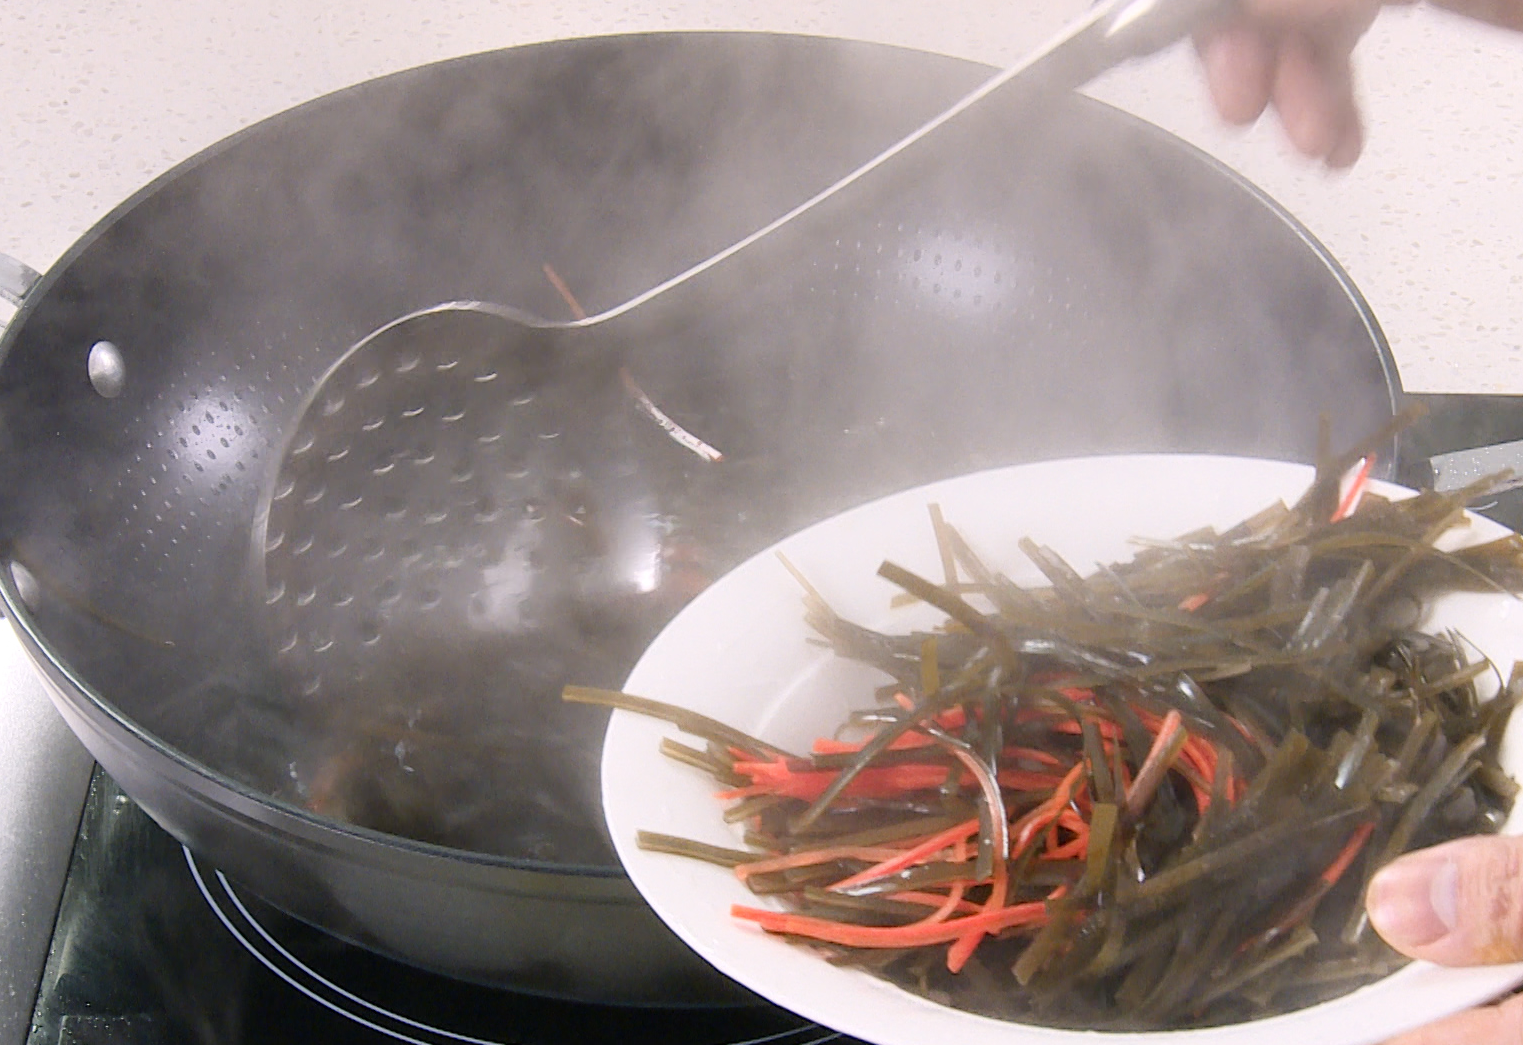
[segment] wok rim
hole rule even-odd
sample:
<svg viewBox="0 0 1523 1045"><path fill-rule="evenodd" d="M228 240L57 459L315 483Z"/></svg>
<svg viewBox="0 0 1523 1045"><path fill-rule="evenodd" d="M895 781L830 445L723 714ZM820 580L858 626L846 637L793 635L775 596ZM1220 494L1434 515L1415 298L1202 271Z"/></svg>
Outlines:
<svg viewBox="0 0 1523 1045"><path fill-rule="evenodd" d="M335 834L360 844L441 863L562 879L599 880L621 889L609 901L643 904L621 864L601 865L562 863L460 849L390 834L323 816L255 789L169 745L134 721L79 675L52 648L21 599L10 569L0 570L0 603L32 660L53 684L48 690L87 706L78 713L109 723L153 757L167 759L182 773L198 779L204 787L196 796L228 812L250 802L273 816L258 821L260 827L307 843ZM580 47L666 40L702 45L707 40L750 39L814 47L889 53L971 71L994 72L994 65L904 45L817 34L739 30L661 31L563 38L477 52L418 65L342 87L257 120L191 155L143 185L97 220L50 265L0 334L0 368L37 306L71 266L104 235L140 205L171 184L274 124L327 106L338 105L376 87L434 75L448 67L530 52L573 51ZM1375 350L1393 416L1404 395L1393 353L1373 310L1346 270L1311 230L1264 190L1219 159L1168 130L1106 102L1075 92L1072 102L1177 151L1185 162L1194 162L1223 177L1278 220L1307 247L1348 298ZM1383 479L1394 475L1399 447L1378 470Z"/></svg>

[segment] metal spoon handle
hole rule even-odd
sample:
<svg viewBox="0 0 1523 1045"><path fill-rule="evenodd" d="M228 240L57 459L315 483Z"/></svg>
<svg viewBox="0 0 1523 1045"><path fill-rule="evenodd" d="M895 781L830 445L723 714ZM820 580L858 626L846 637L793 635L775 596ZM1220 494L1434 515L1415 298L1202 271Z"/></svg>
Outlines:
<svg viewBox="0 0 1523 1045"><path fill-rule="evenodd" d="M999 71L943 111L844 176L775 219L717 253L616 306L566 325L578 328L602 323L632 310L739 253L850 186L1017 78L1027 77L1054 92L1079 88L1103 72L1131 60L1151 55L1226 14L1234 0L1105 0L1017 63Z"/></svg>

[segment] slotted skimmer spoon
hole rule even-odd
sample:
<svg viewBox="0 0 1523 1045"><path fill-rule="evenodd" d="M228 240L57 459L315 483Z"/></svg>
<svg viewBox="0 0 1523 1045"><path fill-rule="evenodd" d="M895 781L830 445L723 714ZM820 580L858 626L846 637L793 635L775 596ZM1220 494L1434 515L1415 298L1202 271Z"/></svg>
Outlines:
<svg viewBox="0 0 1523 1045"><path fill-rule="evenodd" d="M673 552L648 482L616 454L576 447L560 417L606 407L590 384L542 379L565 334L596 328L613 336L616 320L745 250L904 152L1012 80L1053 92L1074 89L1116 65L1166 48L1224 13L1224 0L1108 0L1028 58L997 73L934 118L834 183L739 241L614 308L570 321L551 321L508 306L454 301L402 317L358 342L327 371L298 411L256 525L256 546L283 663L308 695L396 690L406 678L432 690L481 682L480 648L511 659L519 679L555 690L574 671L582 680L598 676L587 650L607 650L613 663L633 652L608 639L595 607L654 589ZM615 398L633 396L644 415L700 456L716 459L720 454L673 423L628 380L609 382ZM585 333L577 348L588 357Z"/></svg>

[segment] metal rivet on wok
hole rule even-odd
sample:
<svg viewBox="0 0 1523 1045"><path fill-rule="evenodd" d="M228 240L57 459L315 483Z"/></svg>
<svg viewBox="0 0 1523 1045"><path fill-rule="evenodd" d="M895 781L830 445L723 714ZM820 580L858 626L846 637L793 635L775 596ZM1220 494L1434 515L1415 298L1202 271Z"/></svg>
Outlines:
<svg viewBox="0 0 1523 1045"><path fill-rule="evenodd" d="M97 342L90 348L87 359L87 373L92 386L99 395L109 399L118 397L124 390L126 378L126 367L121 352L112 342L102 340Z"/></svg>

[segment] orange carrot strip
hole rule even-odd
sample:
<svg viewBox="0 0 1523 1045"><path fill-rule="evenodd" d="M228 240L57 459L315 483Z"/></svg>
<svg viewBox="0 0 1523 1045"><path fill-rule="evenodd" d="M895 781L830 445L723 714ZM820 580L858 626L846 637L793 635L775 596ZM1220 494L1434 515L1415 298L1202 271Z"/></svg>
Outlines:
<svg viewBox="0 0 1523 1045"><path fill-rule="evenodd" d="M1064 829L1074 836L1067 842L1058 842L1055 832L1049 834L1047 848L1040 858L1047 859L1065 859L1081 857L1087 853L1089 842L1090 830L1088 822L1071 808L1066 808L1054 819L1057 827Z"/></svg>
<svg viewBox="0 0 1523 1045"><path fill-rule="evenodd" d="M1199 592L1183 599L1176 606L1181 611L1190 613L1199 609L1211 600L1221 589L1223 584L1230 579L1230 574L1223 572L1219 572L1213 576L1208 586Z"/></svg>
<svg viewBox="0 0 1523 1045"><path fill-rule="evenodd" d="M1217 756L1215 749L1206 737L1193 735L1186 740L1180 756L1195 769L1204 780L1214 779Z"/></svg>
<svg viewBox="0 0 1523 1045"><path fill-rule="evenodd" d="M1122 731L1119 725L1107 719L1096 720L1096 727L1102 739L1114 741L1123 738ZM1082 735L1082 728L1079 723L1070 718L1066 718L1054 722L1051 727L1054 731L1072 735ZM1023 720L1017 717L1018 722Z"/></svg>
<svg viewBox="0 0 1523 1045"><path fill-rule="evenodd" d="M1347 480L1348 486L1330 521L1337 522L1350 517L1357 508L1368 485L1368 481L1374 464L1374 455L1368 455L1362 459L1353 471L1352 478Z"/></svg>
<svg viewBox="0 0 1523 1045"><path fill-rule="evenodd" d="M1293 905L1272 925L1257 936L1246 941L1239 948L1240 953L1266 940L1274 938L1312 917L1317 906L1351 864L1373 832L1374 822L1368 822L1355 829L1338 855L1305 895Z"/></svg>
<svg viewBox="0 0 1523 1045"><path fill-rule="evenodd" d="M1187 738L1180 752L1180 758L1197 769L1203 778L1208 780L1214 777L1217 756L1215 748L1206 736L1190 734ZM1154 714L1142 708L1134 708L1139 719L1148 730L1156 735L1162 727L1167 717Z"/></svg>
<svg viewBox="0 0 1523 1045"><path fill-rule="evenodd" d="M976 928L957 939L948 950L946 962L948 970L954 974L960 972L970 958L985 935L986 929ZM994 873L991 891L985 906L985 913L996 914L1004 907L1008 885L1007 861L1003 859L996 859L994 866ZM981 916L959 920L965 924Z"/></svg>
<svg viewBox="0 0 1523 1045"><path fill-rule="evenodd" d="M955 705L931 717L936 725L948 730L959 730L967 725L967 716L965 708L960 705ZM904 692L899 692L894 695L894 699L904 710L911 711L915 710L915 704Z"/></svg>
<svg viewBox="0 0 1523 1045"><path fill-rule="evenodd" d="M1038 858L1046 860L1061 860L1082 858L1088 852L1089 838L1087 834L1074 838L1068 842L1052 846Z"/></svg>
<svg viewBox="0 0 1523 1045"><path fill-rule="evenodd" d="M1001 753L1001 757L1008 760L1015 759L1028 759L1035 762L1055 767L1061 767L1064 763L1059 757L1048 751L1033 748L1014 746L1007 746Z"/></svg>
<svg viewBox="0 0 1523 1045"><path fill-rule="evenodd" d="M978 831L978 820L973 818L931 836L914 847L896 854L892 857L834 884L830 888L834 890L843 890L899 871L914 865Z"/></svg>
<svg viewBox="0 0 1523 1045"><path fill-rule="evenodd" d="M1357 857L1359 853L1370 837L1375 826L1373 822L1367 822L1354 831L1348 842L1331 865L1320 876L1322 881L1331 886L1335 884Z"/></svg>
<svg viewBox="0 0 1523 1045"><path fill-rule="evenodd" d="M960 730L968 724L967 714L964 707L957 705L934 716L934 720L938 726L948 730Z"/></svg>
<svg viewBox="0 0 1523 1045"><path fill-rule="evenodd" d="M1211 600L1212 593L1208 591L1202 591L1183 599L1176 605L1179 610L1185 612L1194 612Z"/></svg>
<svg viewBox="0 0 1523 1045"><path fill-rule="evenodd" d="M995 776L1002 787L1019 791L1046 791L1061 783L1062 777L1052 774L1015 769L1000 769Z"/></svg>
<svg viewBox="0 0 1523 1045"><path fill-rule="evenodd" d="M542 263L542 270L550 283L568 306L574 319L581 320L586 318L586 313L563 279L549 263Z"/></svg>
<svg viewBox="0 0 1523 1045"><path fill-rule="evenodd" d="M1203 812L1210 806L1210 793L1209 782L1215 778L1218 753L1208 738L1197 735L1189 735L1180 749L1176 767L1183 772L1195 795L1198 811ZM1161 729L1165 719L1142 709L1135 709L1146 728L1155 733Z"/></svg>
<svg viewBox="0 0 1523 1045"><path fill-rule="evenodd" d="M751 778L751 783L715 793L723 801L763 794L769 794L809 801L823 793L836 780L839 770L794 769L782 762L737 761L733 766L735 773ZM943 764L907 763L902 765L872 766L860 771L841 793L846 798L894 798L909 792L931 790L941 787L947 780L949 768ZM1025 791L1049 790L1062 779L1057 775L1010 768L1000 770L997 776L1000 784L1006 788ZM963 772L958 777L959 786L967 787L977 783L970 774Z"/></svg>
<svg viewBox="0 0 1523 1045"><path fill-rule="evenodd" d="M1017 821L1015 835L1011 849L1012 857L1024 850L1034 837L1057 817L1072 799L1074 790L1083 773L1085 763L1081 761L1073 767L1047 800Z"/></svg>
<svg viewBox="0 0 1523 1045"><path fill-rule="evenodd" d="M1178 754L1182 741L1178 738L1183 732L1182 717L1177 710L1171 710L1163 719L1153 743L1135 779L1126 792L1125 805L1128 816L1135 818L1151 798Z"/></svg>
<svg viewBox="0 0 1523 1045"><path fill-rule="evenodd" d="M814 740L811 751L815 754L850 754L860 752L866 742L853 742L821 737ZM908 732L894 739L888 746L888 750L916 749L935 745L934 741L922 733Z"/></svg>
<svg viewBox="0 0 1523 1045"><path fill-rule="evenodd" d="M944 922L954 913L962 909L965 886L963 882L956 882L952 887L944 903L928 916L924 921L930 923Z"/></svg>
<svg viewBox="0 0 1523 1045"><path fill-rule="evenodd" d="M958 881L953 883L946 899L939 907L921 921L926 924L943 922L960 908L965 890L966 882ZM966 839L959 839L952 848L952 859L960 863L968 860L968 847Z"/></svg>
<svg viewBox="0 0 1523 1045"><path fill-rule="evenodd" d="M722 800L760 794L774 794L808 801L818 798L837 778L839 770L794 770L781 759L774 762L735 762L734 772L752 778L753 784L717 793ZM945 765L912 764L869 767L859 772L842 792L844 797L899 797L908 792L936 789L946 781L948 770Z"/></svg>
<svg viewBox="0 0 1523 1045"><path fill-rule="evenodd" d="M893 948L923 946L951 942L972 931L996 932L1019 926L1044 924L1047 920L1046 903L1037 900L938 923L891 927L861 926L791 913L733 905L730 912L734 918L755 922L766 931L804 937L846 946L865 948Z"/></svg>
<svg viewBox="0 0 1523 1045"><path fill-rule="evenodd" d="M1071 808L1065 807L1055 819L1059 827L1066 829L1073 833L1081 834L1089 832L1089 825L1086 819Z"/></svg>

